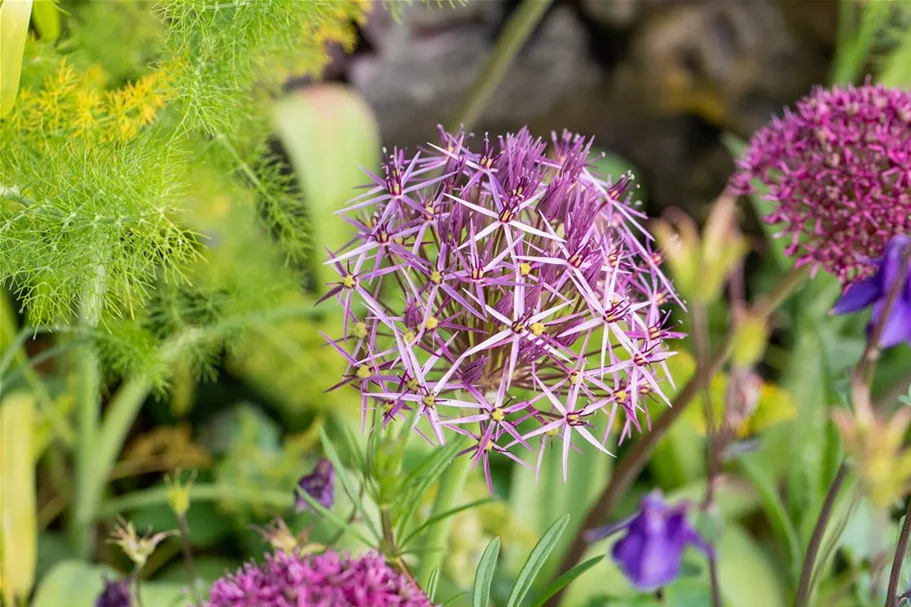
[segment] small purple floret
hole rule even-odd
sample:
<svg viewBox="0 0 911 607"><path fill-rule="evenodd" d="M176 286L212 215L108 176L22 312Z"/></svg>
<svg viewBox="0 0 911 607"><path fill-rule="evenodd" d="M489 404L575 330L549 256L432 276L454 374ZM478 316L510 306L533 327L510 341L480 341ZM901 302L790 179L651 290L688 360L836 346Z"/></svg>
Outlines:
<svg viewBox="0 0 911 607"><path fill-rule="evenodd" d="M288 554L281 552L266 556L266 562L260 565L249 563L236 572L214 581L206 607L433 607L422 591L401 574L392 568L377 554L369 554L358 558L348 557L331 551L316 555Z"/></svg>
<svg viewBox="0 0 911 607"><path fill-rule="evenodd" d="M787 254L796 257L796 264L825 269L846 284L870 276L871 270L864 260L882 255L889 240L894 236L911 232L911 91L868 85L860 87L818 89L798 102L795 112L788 111L752 136L732 181L733 189L739 193L754 193L752 181L757 180L769 189L764 197L776 205L765 219L768 223L782 225L780 236L788 241Z"/></svg>
<svg viewBox="0 0 911 607"><path fill-rule="evenodd" d="M295 508L296 512L302 512L310 508L308 503L299 493L304 492L311 496L314 500L327 509L331 508L334 502L334 487L335 473L334 468L328 459L321 459L314 468L313 472L300 478L297 485L298 489L295 502Z"/></svg>
<svg viewBox="0 0 911 607"><path fill-rule="evenodd" d="M857 312L866 307L873 306L873 314L867 329L869 336L880 320L888 298L893 289L899 289L898 296L883 327L878 347L883 348L891 348L903 342L911 344L911 271L901 275L903 256L911 244L911 236L896 236L888 243L884 255L873 264L875 272L871 277L857 281L849 286L832 310L833 314L847 314Z"/></svg>
<svg viewBox="0 0 911 607"><path fill-rule="evenodd" d="M592 539L600 539L610 534L625 530L625 535L613 546L612 555L616 563L634 586L647 593L670 583L679 575L684 549L689 545L696 547L711 558L712 550L689 524L687 520L687 506L683 504L671 507L665 504L659 492L655 492L643 498L638 513L626 521L606 528L607 532L597 532L586 534Z"/></svg>
<svg viewBox="0 0 911 607"><path fill-rule="evenodd" d="M130 588L130 580L126 578L113 581L105 578L105 588L95 602L95 607L131 607L132 603Z"/></svg>

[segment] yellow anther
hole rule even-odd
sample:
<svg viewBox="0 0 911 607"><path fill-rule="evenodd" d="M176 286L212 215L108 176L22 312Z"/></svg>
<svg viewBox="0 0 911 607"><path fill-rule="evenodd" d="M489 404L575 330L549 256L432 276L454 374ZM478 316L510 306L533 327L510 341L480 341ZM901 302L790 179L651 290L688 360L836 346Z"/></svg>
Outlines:
<svg viewBox="0 0 911 607"><path fill-rule="evenodd" d="M409 330L407 330L404 334L403 336L406 343L410 343L414 341L416 337L416 335L413 331Z"/></svg>
<svg viewBox="0 0 911 607"><path fill-rule="evenodd" d="M577 371L572 371L569 376L569 379L572 384L577 385L581 383L583 379L583 374Z"/></svg>
<svg viewBox="0 0 911 607"><path fill-rule="evenodd" d="M410 379L406 384L406 386L410 392L415 392L418 390L419 386L419 382L415 379Z"/></svg>
<svg viewBox="0 0 911 607"><path fill-rule="evenodd" d="M628 397L628 392L624 389L619 389L614 392L614 396L617 401L621 403L625 402Z"/></svg>
<svg viewBox="0 0 911 607"><path fill-rule="evenodd" d="M648 338L651 340L657 340L661 338L662 333L660 327L650 327L648 334Z"/></svg>
<svg viewBox="0 0 911 607"><path fill-rule="evenodd" d="M424 396L422 400L423 405L429 408L435 407L436 401L435 395L431 394L427 394L429 395Z"/></svg>
<svg viewBox="0 0 911 607"><path fill-rule="evenodd" d="M356 374L358 378L362 379L366 379L370 377L371 373L370 369L366 366L360 366L357 370Z"/></svg>
<svg viewBox="0 0 911 607"><path fill-rule="evenodd" d="M434 270L431 274L430 277L430 281L434 284L438 285L442 283L442 274L438 271Z"/></svg>
<svg viewBox="0 0 911 607"><path fill-rule="evenodd" d="M356 287L356 280L354 276L349 274L349 275L344 276L342 283L343 287L350 289Z"/></svg>
<svg viewBox="0 0 911 607"><path fill-rule="evenodd" d="M439 326L439 321L435 317L431 316L427 320L425 324L425 328L432 331Z"/></svg>
<svg viewBox="0 0 911 607"><path fill-rule="evenodd" d="M527 262L523 262L519 264L519 269L520 275L524 277L529 275L531 271L531 264Z"/></svg>
<svg viewBox="0 0 911 607"><path fill-rule="evenodd" d="M532 333L536 336L540 336L544 333L545 327L543 323L539 322L531 323L530 329Z"/></svg>
<svg viewBox="0 0 911 607"><path fill-rule="evenodd" d="M354 326L353 330L353 334L357 339L362 339L366 337L368 332L367 325L362 322L357 322Z"/></svg>
<svg viewBox="0 0 911 607"><path fill-rule="evenodd" d="M490 418L493 422L497 423L502 422L505 418L505 413L502 409L498 408L494 408L490 413Z"/></svg>

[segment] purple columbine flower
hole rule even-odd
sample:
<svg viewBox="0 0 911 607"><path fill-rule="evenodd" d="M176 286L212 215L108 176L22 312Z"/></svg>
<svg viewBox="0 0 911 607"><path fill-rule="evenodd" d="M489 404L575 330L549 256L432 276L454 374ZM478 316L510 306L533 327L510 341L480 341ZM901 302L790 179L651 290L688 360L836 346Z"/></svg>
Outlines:
<svg viewBox="0 0 911 607"><path fill-rule="evenodd" d="M857 281L850 285L831 311L835 314L853 313L872 305L873 309L872 317L867 329L869 335L880 320L887 300L893 289L899 289L898 296L885 322L879 344L879 348L889 348L905 342L911 345L911 271L901 275L903 257L911 243L911 236L895 236L887 246L884 255L873 264L876 273L869 278Z"/></svg>
<svg viewBox="0 0 911 607"><path fill-rule="evenodd" d="M356 559L330 551L316 555L288 554L281 552L266 556L266 563L259 565L249 563L239 570L214 582L209 593L208 607L296 607L304 605L314 607L433 607L422 591L406 578L388 565L381 556L371 553Z"/></svg>
<svg viewBox="0 0 911 607"><path fill-rule="evenodd" d="M113 581L105 578L105 588L96 600L95 607L131 607L132 603L130 588L130 580L127 578Z"/></svg>
<svg viewBox="0 0 911 607"><path fill-rule="evenodd" d="M671 582L679 575L684 549L689 545L693 545L712 559L712 549L687 522L687 504L672 506L665 505L660 492L654 492L643 498L638 512L630 518L613 525L586 532L587 541L595 541L624 530L626 534L612 548L613 559L633 585L644 592L650 592Z"/></svg>
<svg viewBox="0 0 911 607"><path fill-rule="evenodd" d="M344 338L328 341L351 365L338 386L351 384L361 392L364 420L374 403L382 409L385 423L409 423L437 445L456 432L476 441L465 453L483 465L490 486L488 457L495 452L525 465L516 451L539 450L562 441L564 477L573 440L584 440L602 450L619 414L621 440L638 428L648 398L666 402L661 386L668 376L665 360L673 355L665 341L683 335L669 329L665 306L678 298L659 268L662 261L642 223L645 218L630 201L631 175L614 182L596 177L587 166L591 141L567 132L549 147L526 130L494 139L485 136L478 151L470 150L462 133L451 134L441 131L441 142L408 159L400 149L389 155L367 191L342 211L357 235L328 261L341 275L325 297L335 297L345 311ZM593 420L600 411L606 427L603 436L595 436Z"/></svg>
<svg viewBox="0 0 911 607"><path fill-rule="evenodd" d="M297 484L298 489L296 493L295 508L296 512L302 512L310 508L308 502L301 496L301 492L305 492L326 509L331 508L334 502L334 488L335 472L332 463L324 458L319 460L311 473L300 478Z"/></svg>
<svg viewBox="0 0 911 607"><path fill-rule="evenodd" d="M796 112L788 111L754 134L733 178L733 189L740 193L753 193L752 180L758 180L769 189L765 197L776 205L765 221L783 225L780 235L788 240L787 254L797 257L797 264L824 268L846 283L869 276L870 268L863 260L881 255L891 237L911 232L911 91L868 85L860 87L818 89L798 102Z"/></svg>

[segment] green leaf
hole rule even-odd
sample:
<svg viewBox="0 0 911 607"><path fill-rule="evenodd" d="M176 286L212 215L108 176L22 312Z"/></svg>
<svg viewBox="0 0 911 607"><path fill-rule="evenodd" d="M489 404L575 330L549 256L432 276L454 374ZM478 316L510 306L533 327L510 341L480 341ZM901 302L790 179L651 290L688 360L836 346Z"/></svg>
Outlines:
<svg viewBox="0 0 911 607"><path fill-rule="evenodd" d="M533 605L533 607L543 607L550 598L556 594L573 581L602 560L605 557L603 556L594 557L583 562L564 573L551 583L548 587L543 590L540 597Z"/></svg>
<svg viewBox="0 0 911 607"><path fill-rule="evenodd" d="M103 589L105 576L113 580L122 577L119 573L107 567L92 565L79 561L72 560L62 562L53 568L43 580L30 607L94 607L96 599ZM188 603L184 584L165 582L144 582L142 586L142 599L144 605L159 607L183 607Z"/></svg>
<svg viewBox="0 0 911 607"><path fill-rule="evenodd" d="M717 546L718 558L718 573L722 596L728 604L738 607L785 607L786 601L784 589L768 556L740 526L729 522Z"/></svg>
<svg viewBox="0 0 911 607"><path fill-rule="evenodd" d="M525 563L518 574L515 584L507 600L507 607L517 607L529 592L536 577L564 532L571 516L566 514L555 521L543 535L530 553Z"/></svg>
<svg viewBox="0 0 911 607"><path fill-rule="evenodd" d="M326 456L330 461L335 469L336 474L344 489L364 522L376 538L378 542L382 537L372 519L367 512L361 499L358 491L348 474L348 472L341 461L324 428L320 428L320 439ZM304 491L299 494L305 495Z"/></svg>
<svg viewBox="0 0 911 607"><path fill-rule="evenodd" d="M455 515L463 511L473 508L495 501L493 497L489 497L470 502L466 504L450 509L428 519L419 526L408 533L399 543L399 547L405 547L423 531L429 527L439 522Z"/></svg>
<svg viewBox="0 0 911 607"><path fill-rule="evenodd" d="M42 39L48 41L54 41L58 39L61 33L60 10L55 0L35 0L33 6L32 20Z"/></svg>
<svg viewBox="0 0 911 607"><path fill-rule="evenodd" d="M802 552L796 530L778 493L774 480L758 462L754 461L755 457L746 456L739 459L740 469L756 490L763 508L771 524L772 528L788 557L788 570L794 583L798 580L802 560Z"/></svg>
<svg viewBox="0 0 911 607"><path fill-rule="evenodd" d="M482 555L477 568L472 593L472 607L488 607L490 598L490 593L500 549L500 537L495 537L487 546Z"/></svg>
<svg viewBox="0 0 911 607"><path fill-rule="evenodd" d="M350 226L333 214L356 194L355 189L369 180L360 167L375 171L379 163L380 142L378 125L369 106L355 90L338 84L320 84L296 91L276 104L275 123L277 133L291 160L313 224L320 227L313 230L311 235L313 250L319 252L318 260L326 249L337 250L352 236ZM335 275L333 268L315 261L312 265L316 276L313 282L321 287Z"/></svg>
<svg viewBox="0 0 911 607"><path fill-rule="evenodd" d="M22 0L14 2L5 2L0 5L0 117L6 116L14 106L18 90L24 52L32 7L32 0Z"/></svg>
<svg viewBox="0 0 911 607"><path fill-rule="evenodd" d="M681 579L666 588L664 594L664 604L667 607L705 607L712 604L710 585L703 580L685 579Z"/></svg>
<svg viewBox="0 0 911 607"><path fill-rule="evenodd" d="M440 477L467 442L463 437L455 437L442 448L436 450L406 477L402 484L403 490L402 499L395 505L399 511L397 525L397 536L404 536L408 525L413 523L414 516L423 496Z"/></svg>
<svg viewBox="0 0 911 607"><path fill-rule="evenodd" d="M440 607L446 607L453 604L458 600L468 594L467 592L461 592L446 600Z"/></svg>
<svg viewBox="0 0 911 607"><path fill-rule="evenodd" d="M432 602L436 591L439 580L439 574L440 576L439 568L435 567L431 572L427 583L425 589L425 593L428 599Z"/></svg>
<svg viewBox="0 0 911 607"><path fill-rule="evenodd" d="M367 546L372 546L376 542L372 542L356 530L354 526L333 511L326 508L308 493L298 488L296 493L307 502L309 506L348 533L352 534Z"/></svg>

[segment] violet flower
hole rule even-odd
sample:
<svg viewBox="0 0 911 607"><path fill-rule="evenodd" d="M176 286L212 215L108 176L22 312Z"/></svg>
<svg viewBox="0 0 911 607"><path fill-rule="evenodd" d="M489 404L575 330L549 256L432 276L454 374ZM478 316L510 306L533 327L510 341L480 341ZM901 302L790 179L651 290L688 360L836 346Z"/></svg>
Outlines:
<svg viewBox="0 0 911 607"><path fill-rule="evenodd" d="M739 193L753 193L752 179L760 181L769 191L763 196L776 204L765 220L772 224L783 224L780 235L788 240L787 254L797 257L796 264L824 268L846 283L869 276L870 268L863 260L881 255L891 237L911 232L911 91L869 85L860 87L818 89L798 102L796 112L788 111L754 134L739 164L731 185Z"/></svg>
<svg viewBox="0 0 911 607"><path fill-rule="evenodd" d="M587 541L595 541L621 531L626 531L625 536L615 543L612 549L613 559L632 584L641 591L650 592L670 583L679 575L684 549L691 544L712 559L712 549L687 522L687 504L671 506L665 504L659 492L653 492L642 499L638 513L620 523L586 532Z"/></svg>
<svg viewBox="0 0 911 607"><path fill-rule="evenodd" d="M304 605L311 607L432 607L431 603L419 588L387 564L380 555L372 553L356 559L330 551L317 555L288 554L281 552L266 556L266 562L260 565L249 563L239 570L214 582L209 593L208 607L298 607Z"/></svg>
<svg viewBox="0 0 911 607"><path fill-rule="evenodd" d="M488 457L495 452L525 465L517 451L543 449L557 440L562 442L564 478L573 441L584 440L607 454L604 443L616 425L623 439L638 428L648 399L667 402L661 387L668 375L665 360L673 355L664 342L683 335L670 329L664 305L678 298L660 269L661 256L651 249L651 236L642 228L643 215L630 203L630 175L613 182L596 177L586 168L592 142L569 133L553 138L552 149L525 130L493 140L485 136L479 151L468 149L463 133L449 134L441 131L441 142L409 159L398 149L386 158L381 176L373 175L368 191L342 211L358 234L328 261L341 275L325 297L335 297L344 311L344 338L329 343L349 361L349 371L336 387L349 384L361 391L364 421L373 403L382 408L384 423L408 423L432 443L443 444L452 432L471 437L476 443L464 452L483 466L490 486ZM604 435L596 438L593 423L598 412L606 413Z"/></svg>
<svg viewBox="0 0 911 607"><path fill-rule="evenodd" d="M857 281L850 285L831 311L835 314L853 313L872 305L873 313L867 328L868 335L872 334L874 328L880 320L887 301L893 289L900 289L897 298L884 324L878 347L889 348L905 342L911 345L911 271L901 275L903 257L911 243L911 237L902 235L894 237L887 246L884 255L873 264L876 273L869 278Z"/></svg>
<svg viewBox="0 0 911 607"><path fill-rule="evenodd" d="M132 603L132 599L130 589L130 582L129 578L112 581L106 578L104 589L95 602L95 607L131 607Z"/></svg>
<svg viewBox="0 0 911 607"><path fill-rule="evenodd" d="M295 508L297 513L310 509L308 502L301 496L301 492L305 492L321 505L329 510L334 502L334 488L335 472L331 462L324 458L319 460L314 468L313 472L300 478L297 484L298 489L296 493Z"/></svg>

